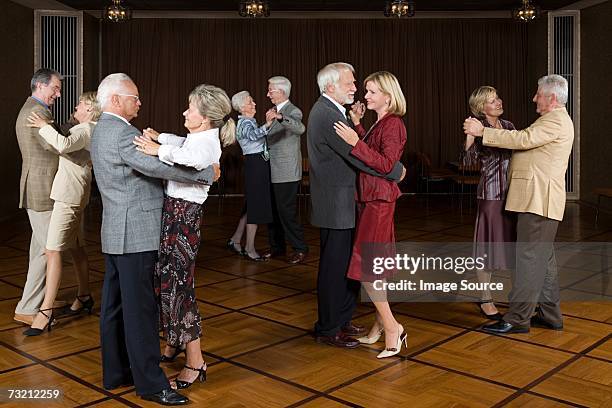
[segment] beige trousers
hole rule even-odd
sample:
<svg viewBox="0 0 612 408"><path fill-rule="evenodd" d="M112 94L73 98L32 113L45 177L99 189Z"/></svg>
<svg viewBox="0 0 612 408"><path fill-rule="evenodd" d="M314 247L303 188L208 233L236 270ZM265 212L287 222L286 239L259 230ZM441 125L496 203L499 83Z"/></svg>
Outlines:
<svg viewBox="0 0 612 408"><path fill-rule="evenodd" d="M32 230L29 255L29 264L27 276L22 297L15 310L15 313L32 315L37 313L43 301L45 292L46 263L45 248L52 211L35 211L27 209L28 216Z"/></svg>

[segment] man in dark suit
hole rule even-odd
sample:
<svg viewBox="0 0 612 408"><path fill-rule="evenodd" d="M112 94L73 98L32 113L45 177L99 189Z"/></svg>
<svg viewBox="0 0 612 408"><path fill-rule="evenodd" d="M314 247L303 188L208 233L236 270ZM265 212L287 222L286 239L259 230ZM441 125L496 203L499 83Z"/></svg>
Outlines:
<svg viewBox="0 0 612 408"><path fill-rule="evenodd" d="M312 206L311 223L320 228L320 255L317 290L318 300L318 320L315 325L315 334L318 342L346 348L355 348L360 344L352 337L365 333L365 328L351 324L351 320L359 289L359 282L347 279L346 275L351 256L355 223L356 170L398 181L402 179L405 173L404 167L398 162L388 175L381 175L350 155L351 146L337 135L333 125L339 121L349 124L344 106L353 103L356 90L353 66L345 63L334 63L326 66L316 76L321 95L311 110L308 121L307 142L310 166L310 185Z"/></svg>
<svg viewBox="0 0 612 408"><path fill-rule="evenodd" d="M296 206L298 190L302 175L301 135L306 131L302 121L302 111L289 100L291 84L287 78L280 76L276 76L269 79L268 91L267 96L275 106L271 111L276 117L268 132L267 140L270 156L273 213L274 221L269 226L270 251L264 254L265 258L284 254L286 249L285 238L294 250L286 259L291 264L301 263L305 260L308 247L305 243L303 229L297 218Z"/></svg>
<svg viewBox="0 0 612 408"><path fill-rule="evenodd" d="M133 142L139 131L129 123L136 116L141 105L137 87L126 74L111 74L102 81L98 89L97 97L103 112L92 135L91 156L98 186L102 197L103 213L101 236L102 251L105 257L105 275L102 294L100 329L104 388L109 389L133 383L137 393L144 399L167 405L186 404L188 399L170 388L169 382L159 366L160 354L158 331L158 309L153 289L153 275L159 246L163 192L162 178L181 182L211 184L218 176L218 168L209 167L198 172L167 165L155 158L138 152Z"/></svg>

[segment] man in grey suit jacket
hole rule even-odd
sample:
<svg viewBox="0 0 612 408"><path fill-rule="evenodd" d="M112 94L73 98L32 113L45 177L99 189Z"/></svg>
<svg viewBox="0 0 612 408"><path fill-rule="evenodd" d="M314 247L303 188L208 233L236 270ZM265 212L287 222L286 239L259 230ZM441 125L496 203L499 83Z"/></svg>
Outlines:
<svg viewBox="0 0 612 408"><path fill-rule="evenodd" d="M105 256L105 276L102 297L100 328L104 388L109 389L133 383L140 397L165 405L184 404L189 400L170 388L169 382L159 366L160 354L158 331L158 309L153 288L153 276L159 245L163 191L162 178L189 183L211 184L219 173L212 166L200 172L169 166L154 158L138 152L132 140L141 133L128 122L136 116L141 104L136 86L126 74L111 74L101 82L97 94L103 113L92 135L91 154L97 182L103 201L102 250Z"/></svg>
<svg viewBox="0 0 612 408"><path fill-rule="evenodd" d="M303 262L308 251L304 238L303 229L297 218L296 206L298 190L302 175L301 135L306 131L302 121L302 111L288 100L292 85L286 77L276 76L269 79L268 91L267 96L275 106L270 112L276 115L276 120L272 123L267 136L267 145L269 149L271 173L273 214L274 220L269 226L269 236L270 250L262 255L267 258L284 254L286 249L285 237L293 249L293 253L289 255L287 259L289 263L294 264Z"/></svg>
<svg viewBox="0 0 612 408"><path fill-rule="evenodd" d="M365 328L351 324L351 320L360 286L359 282L347 279L346 275L351 258L355 220L356 170L398 181L404 177L405 170L401 163L396 163L394 169L387 175L381 175L361 162L350 154L352 147L337 135L333 126L338 120L350 126L344 105L353 103L356 90L353 66L345 63L332 63L320 70L317 79L321 95L311 110L308 121L307 143L310 165L310 183L312 207L311 223L320 228L320 256L317 287L318 303L318 320L315 325L315 334L318 342L346 348L358 347L359 342L350 336L365 334Z"/></svg>
<svg viewBox="0 0 612 408"><path fill-rule="evenodd" d="M16 134L23 161L21 171L19 208L26 209L32 230L30 247L28 272L22 296L16 307L14 319L31 326L34 317L38 311L44 297L46 268L45 244L53 206L53 202L50 198L51 187L58 167L58 153L38 135L38 129L27 126L27 119L32 112L47 120L53 120L50 108L56 99L61 96L61 85L62 76L57 71L43 68L35 72L31 81L31 95L26 101L20 111L15 126Z"/></svg>

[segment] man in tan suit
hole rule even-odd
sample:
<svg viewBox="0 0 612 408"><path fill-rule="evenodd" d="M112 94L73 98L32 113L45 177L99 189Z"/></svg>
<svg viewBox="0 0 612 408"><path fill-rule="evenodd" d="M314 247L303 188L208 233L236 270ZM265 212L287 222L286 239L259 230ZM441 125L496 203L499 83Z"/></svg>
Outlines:
<svg viewBox="0 0 612 408"><path fill-rule="evenodd" d="M31 325L44 297L46 264L45 247L50 219L54 201L50 199L51 188L58 166L58 153L38 135L38 129L27 126L27 118L32 112L45 119L53 120L50 109L56 98L61 97L61 83L62 77L58 72L48 69L40 69L35 72L31 81L31 88L32 94L27 99L20 111L16 121L16 134L23 161L20 184L20 199L19 208L25 208L32 228L32 235L30 244L29 267L22 297L15 310L15 320Z"/></svg>
<svg viewBox="0 0 612 408"><path fill-rule="evenodd" d="M497 334L518 333L528 333L531 324L558 330L564 328L560 308L558 276L553 246L558 226L563 217L566 199L565 186L565 175L574 137L574 127L565 107L568 93L567 81L559 75L549 75L539 79L537 92L533 99L541 116L527 129L509 131L483 127L478 119L468 118L464 123L464 133L477 137L483 137L483 145L514 149L509 170L509 190L507 195L506 210L518 212L517 231L517 249L516 268L512 276L512 289L509 295L509 309L501 321L483 326L484 331Z"/></svg>

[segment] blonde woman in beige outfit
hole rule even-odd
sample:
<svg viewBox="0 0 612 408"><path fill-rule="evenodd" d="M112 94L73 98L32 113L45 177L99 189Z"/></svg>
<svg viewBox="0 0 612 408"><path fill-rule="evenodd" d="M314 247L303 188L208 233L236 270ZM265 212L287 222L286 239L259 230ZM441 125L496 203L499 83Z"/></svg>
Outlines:
<svg viewBox="0 0 612 408"><path fill-rule="evenodd" d="M68 137L63 136L45 119L33 113L28 119L30 127L40 128L39 135L60 154L58 170L53 181L50 197L54 202L47 238L45 254L47 258L45 297L41 307L30 328L23 333L27 336L35 336L41 334L46 328L50 331L53 320L52 306L58 293L62 271L62 263L61 252L68 250L73 258L77 274L78 294L69 311L70 314L77 314L84 309L91 313L94 301L89 292L88 277L88 261L84 250L85 242L82 234L81 221L82 213L89 200L92 176L92 167L89 152L92 131L100 114L95 92L88 92L81 95L73 117L80 123L71 128Z"/></svg>

